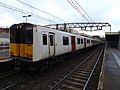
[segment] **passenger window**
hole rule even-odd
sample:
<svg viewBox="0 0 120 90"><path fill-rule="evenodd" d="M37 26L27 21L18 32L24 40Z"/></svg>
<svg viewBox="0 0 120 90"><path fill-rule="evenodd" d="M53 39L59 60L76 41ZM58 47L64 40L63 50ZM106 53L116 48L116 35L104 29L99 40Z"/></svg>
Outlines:
<svg viewBox="0 0 120 90"><path fill-rule="evenodd" d="M81 44L83 44L83 39L81 39Z"/></svg>
<svg viewBox="0 0 120 90"><path fill-rule="evenodd" d="M48 36L50 37L50 46L53 46L53 35Z"/></svg>
<svg viewBox="0 0 120 90"><path fill-rule="evenodd" d="M47 34L43 34L43 45L47 45Z"/></svg>
<svg viewBox="0 0 120 90"><path fill-rule="evenodd" d="M90 41L91 40L87 39L87 43L90 43Z"/></svg>
<svg viewBox="0 0 120 90"><path fill-rule="evenodd" d="M91 43L94 43L94 40L91 40Z"/></svg>
<svg viewBox="0 0 120 90"><path fill-rule="evenodd" d="M69 45L69 41L68 37L63 37L63 45Z"/></svg>
<svg viewBox="0 0 120 90"><path fill-rule="evenodd" d="M80 38L77 38L77 44L80 44Z"/></svg>

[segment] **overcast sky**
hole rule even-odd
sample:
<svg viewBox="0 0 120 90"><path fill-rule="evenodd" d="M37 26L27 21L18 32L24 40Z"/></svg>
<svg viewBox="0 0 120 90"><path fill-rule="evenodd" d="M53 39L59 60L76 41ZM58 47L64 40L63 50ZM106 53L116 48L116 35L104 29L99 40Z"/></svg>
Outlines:
<svg viewBox="0 0 120 90"><path fill-rule="evenodd" d="M15 23L25 22L25 18L21 17L25 15L25 14L18 12L2 7L1 8L2 3L13 6L19 8L28 12L27 14L30 15L28 14L34 15L32 14L36 14L40 16L42 16L38 18L32 16L28 18L28 22L43 25L53 23L64 23L66 20L68 22L86 22L86 20L66 1L68 0L21 0L21 1L31 5L39 9L49 13L62 19L65 20L65 21L60 20L50 16L46 14L36 10L31 7L29 7L21 3L16 0L0 0L0 26L10 26ZM120 30L120 9L120 0L76 0L95 22L107 22L111 24L112 26L112 31L115 32ZM45 20L40 19L42 17Z"/></svg>

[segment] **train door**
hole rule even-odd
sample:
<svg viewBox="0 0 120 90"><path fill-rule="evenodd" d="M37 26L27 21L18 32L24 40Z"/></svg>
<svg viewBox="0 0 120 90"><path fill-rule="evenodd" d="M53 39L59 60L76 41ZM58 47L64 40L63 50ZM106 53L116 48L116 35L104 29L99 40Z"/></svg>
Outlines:
<svg viewBox="0 0 120 90"><path fill-rule="evenodd" d="M20 47L19 46L20 50L20 55L19 56L23 58L32 58L32 51L33 37L33 33L32 26L28 26L24 27L24 25L21 30L19 32L19 37L20 45L19 43Z"/></svg>
<svg viewBox="0 0 120 90"><path fill-rule="evenodd" d="M86 48L86 38L84 38L84 48Z"/></svg>
<svg viewBox="0 0 120 90"><path fill-rule="evenodd" d="M33 30L32 26L29 26L25 28L25 33L26 31L25 35L25 39L24 50L24 56L26 59L26 57L30 59L32 59L33 53Z"/></svg>
<svg viewBox="0 0 120 90"><path fill-rule="evenodd" d="M48 58L49 56L49 49L48 45L49 47L48 41L49 43L48 38L48 32L42 32L42 41L43 39L42 43L43 42L42 46L43 44L42 49L42 53L41 51L42 54L43 59L44 58Z"/></svg>
<svg viewBox="0 0 120 90"><path fill-rule="evenodd" d="M72 51L75 51L76 49L75 36L71 36L71 45Z"/></svg>
<svg viewBox="0 0 120 90"><path fill-rule="evenodd" d="M49 33L49 38L48 36L49 40L48 38L49 44L49 57L51 57L55 56L55 37L54 33Z"/></svg>

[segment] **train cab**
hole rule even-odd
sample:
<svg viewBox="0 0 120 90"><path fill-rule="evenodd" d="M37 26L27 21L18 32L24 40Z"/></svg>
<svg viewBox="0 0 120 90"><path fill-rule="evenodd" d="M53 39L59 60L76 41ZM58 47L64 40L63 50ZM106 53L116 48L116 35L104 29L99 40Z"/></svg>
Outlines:
<svg viewBox="0 0 120 90"><path fill-rule="evenodd" d="M13 58L18 59L22 59L20 60L25 59L23 60L27 59L32 60L33 53L32 49L33 51L32 47L33 49L33 25L28 23L24 24L25 23L20 23L22 24L17 25L19 24L15 24L10 27L10 56Z"/></svg>

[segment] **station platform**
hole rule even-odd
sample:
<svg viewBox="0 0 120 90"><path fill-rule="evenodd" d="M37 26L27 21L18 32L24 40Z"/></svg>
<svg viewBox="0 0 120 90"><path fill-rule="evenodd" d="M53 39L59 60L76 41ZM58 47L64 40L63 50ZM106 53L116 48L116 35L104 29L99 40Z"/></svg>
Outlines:
<svg viewBox="0 0 120 90"><path fill-rule="evenodd" d="M109 47L107 47L106 52L106 58L104 62L104 66L102 67L104 67L103 72L103 90L120 90L120 50L118 49L113 48Z"/></svg>

